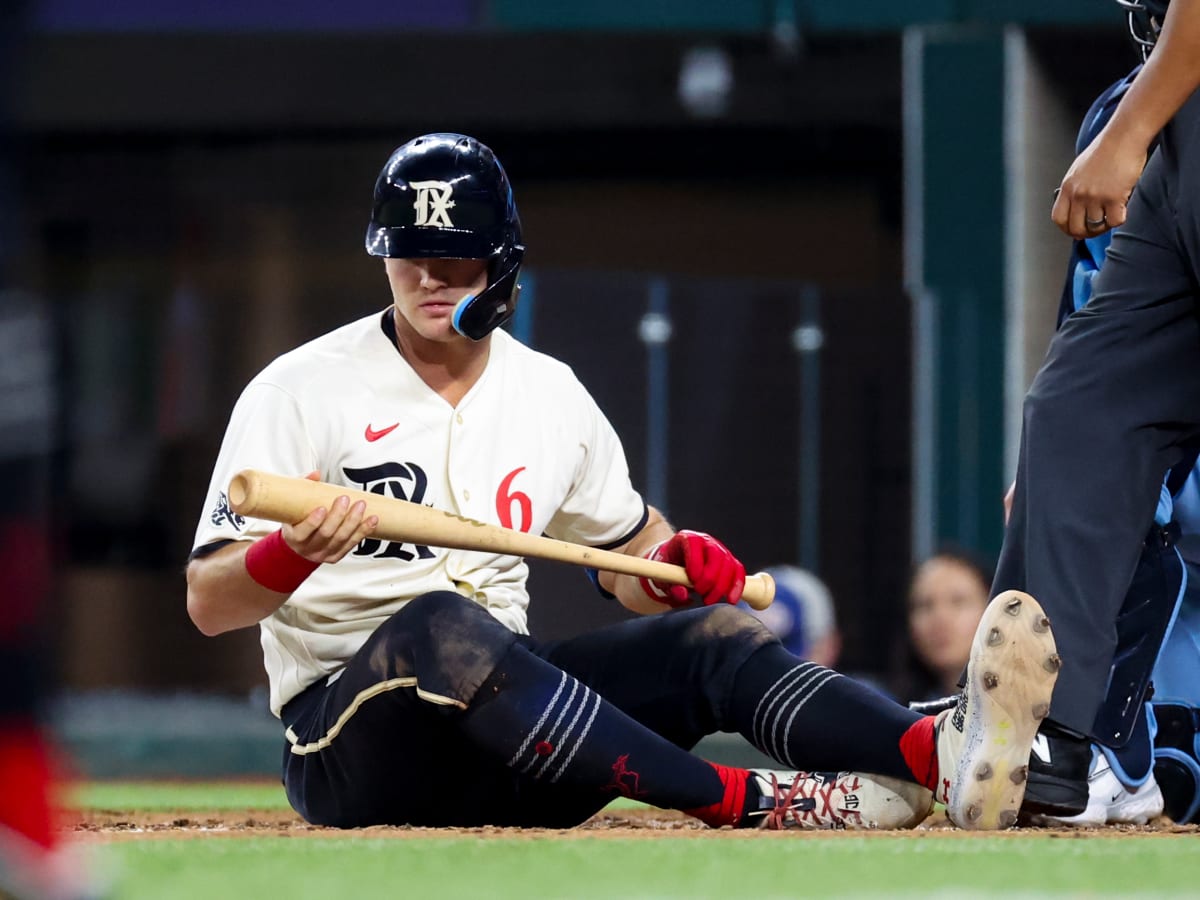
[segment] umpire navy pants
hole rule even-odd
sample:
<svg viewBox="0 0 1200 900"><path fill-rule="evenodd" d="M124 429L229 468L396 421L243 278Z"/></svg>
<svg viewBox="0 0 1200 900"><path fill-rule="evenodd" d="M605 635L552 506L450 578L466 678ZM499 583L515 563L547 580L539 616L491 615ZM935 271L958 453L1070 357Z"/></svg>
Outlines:
<svg viewBox="0 0 1200 900"><path fill-rule="evenodd" d="M1200 96L1194 94L1168 126L1131 199L1126 222L1115 235L1089 304L1068 318L1051 343L1048 355L1026 398L1014 503L992 590L1023 589L1039 599L1053 621L1062 663L1049 718L1082 734L1089 734L1106 690L1116 639L1115 620L1131 581L1166 471L1183 457L1182 446L1200 434L1200 322L1197 317L1200 274Z"/></svg>
<svg viewBox="0 0 1200 900"><path fill-rule="evenodd" d="M289 741L284 751L283 780L291 806L311 823L344 827L380 824L435 826L499 825L569 827L585 821L612 799L602 791L574 789L525 777L465 738L455 725L506 653L517 643L579 680L634 719L685 750L704 736L724 728L735 676L749 655L775 638L755 618L726 605L637 618L560 642L541 642L509 631L478 605L450 591L418 596L380 626L342 670L330 679L321 679L288 703L281 712Z"/></svg>

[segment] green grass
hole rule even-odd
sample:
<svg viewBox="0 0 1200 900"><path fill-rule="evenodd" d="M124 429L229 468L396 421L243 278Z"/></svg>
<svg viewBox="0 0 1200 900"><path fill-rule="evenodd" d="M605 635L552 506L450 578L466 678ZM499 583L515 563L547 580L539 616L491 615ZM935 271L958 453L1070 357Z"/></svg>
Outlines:
<svg viewBox="0 0 1200 900"><path fill-rule="evenodd" d="M981 837L934 831L908 837L801 834L650 836L640 840L609 838L586 832L551 837L505 833L454 836L420 833L381 838L353 834L285 837L206 837L117 841L94 848L115 879L114 900L248 898L363 900L394 897L487 900L546 898L660 898L889 897L1177 897L1194 895L1200 882L1200 852L1194 835L1134 835L1080 838L1042 834ZM93 783L76 788L74 799L83 808L133 811L251 809L287 809L282 789L274 783Z"/></svg>
<svg viewBox="0 0 1200 900"><path fill-rule="evenodd" d="M725 840L664 838L633 841L585 837L574 840L500 837L359 839L353 837L168 840L117 843L104 848L104 856L118 867L117 897L210 900L214 898L286 897L290 900L341 898L515 898L743 898L859 896L881 897L1192 896L1200 869L1194 837L1128 837L1083 839L1021 838L958 838L933 834L915 838L778 836Z"/></svg>
<svg viewBox="0 0 1200 900"><path fill-rule="evenodd" d="M240 782L92 782L80 784L71 790L68 800L74 808L86 810L155 811L191 810L206 811L235 810L286 810L290 808L282 786L276 783ZM640 808L645 804L618 797L609 807L614 808Z"/></svg>
<svg viewBox="0 0 1200 900"><path fill-rule="evenodd" d="M83 809L135 811L204 810L270 810L289 809L288 803L281 784L266 782L93 782L77 785L67 798L73 807Z"/></svg>

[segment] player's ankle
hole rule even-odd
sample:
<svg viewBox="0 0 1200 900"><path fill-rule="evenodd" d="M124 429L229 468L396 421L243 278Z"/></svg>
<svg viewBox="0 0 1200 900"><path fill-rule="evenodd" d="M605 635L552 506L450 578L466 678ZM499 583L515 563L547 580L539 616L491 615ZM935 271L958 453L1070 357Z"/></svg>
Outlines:
<svg viewBox="0 0 1200 900"><path fill-rule="evenodd" d="M924 716L909 727L899 740L899 749L916 782L930 790L936 791L939 775L935 722L935 716Z"/></svg>
<svg viewBox="0 0 1200 900"><path fill-rule="evenodd" d="M749 802L757 804L757 794L748 770L725 766L710 762L720 778L723 788L723 795L721 799L711 804L701 807L683 810L687 814L713 827L722 827L727 825L737 827L745 821Z"/></svg>

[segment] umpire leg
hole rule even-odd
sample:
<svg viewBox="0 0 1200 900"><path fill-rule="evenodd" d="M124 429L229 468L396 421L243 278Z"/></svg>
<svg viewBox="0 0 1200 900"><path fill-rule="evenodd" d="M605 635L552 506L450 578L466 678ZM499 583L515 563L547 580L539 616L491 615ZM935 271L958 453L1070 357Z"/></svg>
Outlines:
<svg viewBox="0 0 1200 900"><path fill-rule="evenodd" d="M1183 455L1178 445L1196 433L1200 410L1200 330L1196 319L1196 272L1180 244L1175 205L1178 177L1170 154L1159 151L1152 159L1130 203L1129 218L1112 243L1093 301L1065 322L1027 396L1014 503L992 592L1018 588L1036 596L1053 620L1062 663L1050 719L1081 735L1090 734L1106 687L1116 641L1115 621L1131 580L1165 472Z"/></svg>

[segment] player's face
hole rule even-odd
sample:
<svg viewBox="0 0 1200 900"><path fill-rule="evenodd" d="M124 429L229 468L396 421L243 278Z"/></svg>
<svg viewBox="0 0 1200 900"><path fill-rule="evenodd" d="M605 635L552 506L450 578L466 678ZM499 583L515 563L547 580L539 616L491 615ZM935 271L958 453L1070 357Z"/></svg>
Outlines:
<svg viewBox="0 0 1200 900"><path fill-rule="evenodd" d="M467 339L454 330L451 321L455 306L466 294L475 294L483 290L487 283L487 262L481 259L407 259L387 258L385 266L398 316L420 337L430 341L441 342ZM399 319L396 325L404 327Z"/></svg>
<svg viewBox="0 0 1200 900"><path fill-rule="evenodd" d="M910 638L917 657L930 669L937 673L960 672L967 662L973 637L988 600L989 588L969 566L950 558L936 557L922 564L913 580L909 600L909 624Z"/></svg>

